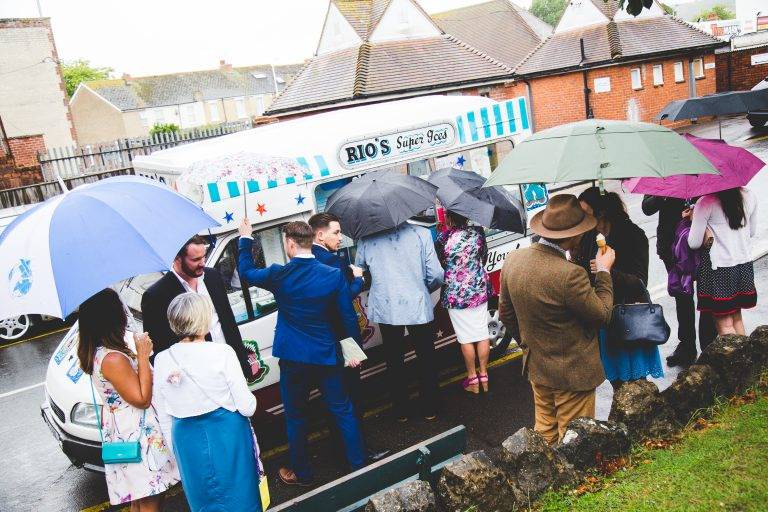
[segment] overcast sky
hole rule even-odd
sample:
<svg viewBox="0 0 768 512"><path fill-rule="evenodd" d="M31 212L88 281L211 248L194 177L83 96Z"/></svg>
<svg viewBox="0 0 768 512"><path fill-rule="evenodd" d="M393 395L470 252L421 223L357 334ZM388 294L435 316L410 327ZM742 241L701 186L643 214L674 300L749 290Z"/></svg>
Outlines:
<svg viewBox="0 0 768 512"><path fill-rule="evenodd" d="M51 18L60 60L83 58L95 65L113 67L117 77L126 72L136 76L215 68L222 58L236 66L266 63L294 63L312 57L327 9L327 0L149 0L39 0L44 16ZM0 18L23 17L37 17L37 0L0 0ZM486 0L420 0L421 5L430 13L482 2ZM530 0L515 0L522 5L528 5Z"/></svg>

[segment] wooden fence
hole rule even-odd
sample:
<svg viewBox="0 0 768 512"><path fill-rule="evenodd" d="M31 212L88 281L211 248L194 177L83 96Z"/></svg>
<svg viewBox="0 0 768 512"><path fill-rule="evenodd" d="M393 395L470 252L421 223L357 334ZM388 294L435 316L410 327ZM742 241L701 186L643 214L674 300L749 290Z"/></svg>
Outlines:
<svg viewBox="0 0 768 512"><path fill-rule="evenodd" d="M53 148L38 155L38 159L45 182L11 189L0 190L0 209L33 204L44 201L61 193L61 187L56 176L63 178L68 189L108 177L133 173L133 158L138 155L147 155L156 151L184 144L215 137L247 129L250 125L246 123L231 123L208 129L194 129L186 132L160 133L150 137L118 140L106 143L76 147Z"/></svg>
<svg viewBox="0 0 768 512"><path fill-rule="evenodd" d="M248 123L232 123L208 129L195 129L185 132L158 133L151 137L118 140L106 143L74 147L54 148L39 154L38 158L45 182L54 182L57 176L67 179L99 174L120 169L132 168L133 158L138 155L146 155L155 151L195 141L202 140L240 131L249 127Z"/></svg>

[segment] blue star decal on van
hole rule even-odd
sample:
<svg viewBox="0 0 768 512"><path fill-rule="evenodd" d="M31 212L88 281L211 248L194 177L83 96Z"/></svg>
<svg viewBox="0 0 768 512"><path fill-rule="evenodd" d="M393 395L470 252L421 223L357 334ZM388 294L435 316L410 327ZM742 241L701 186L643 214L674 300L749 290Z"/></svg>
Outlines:
<svg viewBox="0 0 768 512"><path fill-rule="evenodd" d="M301 193L295 198L297 205L303 205L306 198L307 197L302 196Z"/></svg>
<svg viewBox="0 0 768 512"><path fill-rule="evenodd" d="M233 221L233 213L227 212L225 210L225 215L223 219L228 223Z"/></svg>
<svg viewBox="0 0 768 512"><path fill-rule="evenodd" d="M465 157L462 155L460 155L457 160L455 164L459 167L463 167L466 161Z"/></svg>

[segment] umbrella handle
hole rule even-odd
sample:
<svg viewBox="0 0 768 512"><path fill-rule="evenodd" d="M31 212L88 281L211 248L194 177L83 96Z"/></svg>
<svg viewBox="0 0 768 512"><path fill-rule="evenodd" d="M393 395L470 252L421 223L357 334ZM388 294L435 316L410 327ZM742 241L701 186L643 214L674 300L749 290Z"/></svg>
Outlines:
<svg viewBox="0 0 768 512"><path fill-rule="evenodd" d="M244 218L248 218L247 209L247 191L246 182L244 179L243 184L243 196L244 214Z"/></svg>

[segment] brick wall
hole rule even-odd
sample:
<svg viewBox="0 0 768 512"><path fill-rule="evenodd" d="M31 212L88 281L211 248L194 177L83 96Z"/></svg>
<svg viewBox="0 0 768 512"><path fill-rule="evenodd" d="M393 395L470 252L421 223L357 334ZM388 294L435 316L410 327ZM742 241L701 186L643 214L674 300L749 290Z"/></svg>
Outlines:
<svg viewBox="0 0 768 512"><path fill-rule="evenodd" d="M40 167L17 168L10 164L4 164L0 163L0 190L10 189L43 182L43 177Z"/></svg>
<svg viewBox="0 0 768 512"><path fill-rule="evenodd" d="M49 18L0 20L0 68L4 72L0 79L0 110L8 137L42 133L49 147L72 146L76 140L64 84L58 63L58 56Z"/></svg>
<svg viewBox="0 0 768 512"><path fill-rule="evenodd" d="M39 165L37 157L38 153L46 150L43 135L37 135L21 136L8 138L8 144L10 148L11 155L13 158L17 167L22 168L37 166Z"/></svg>
<svg viewBox="0 0 768 512"><path fill-rule="evenodd" d="M663 60L651 60L641 63L619 65L587 71L587 85L592 92L588 95L594 118L655 122L655 117L670 100L689 98L689 85L688 58L675 58ZM537 131L561 124L586 119L583 77L581 71L567 74L535 78L530 80ZM714 54L703 55L704 77L695 79L697 96L714 93L716 89L716 69L706 69L706 65L716 62ZM631 71L634 67L641 70L642 88L636 90L632 88ZM653 65L662 65L663 84L655 86L653 82ZM610 92L596 92L595 79L610 79ZM674 62L683 62L683 82L676 83L674 77Z"/></svg>
<svg viewBox="0 0 768 512"><path fill-rule="evenodd" d="M752 48L721 53L716 55L717 71L717 91L721 92L733 90L749 90L760 81L768 76L768 63L755 65L753 66L751 62L752 55L763 54L768 53L768 46L762 46L760 47Z"/></svg>

